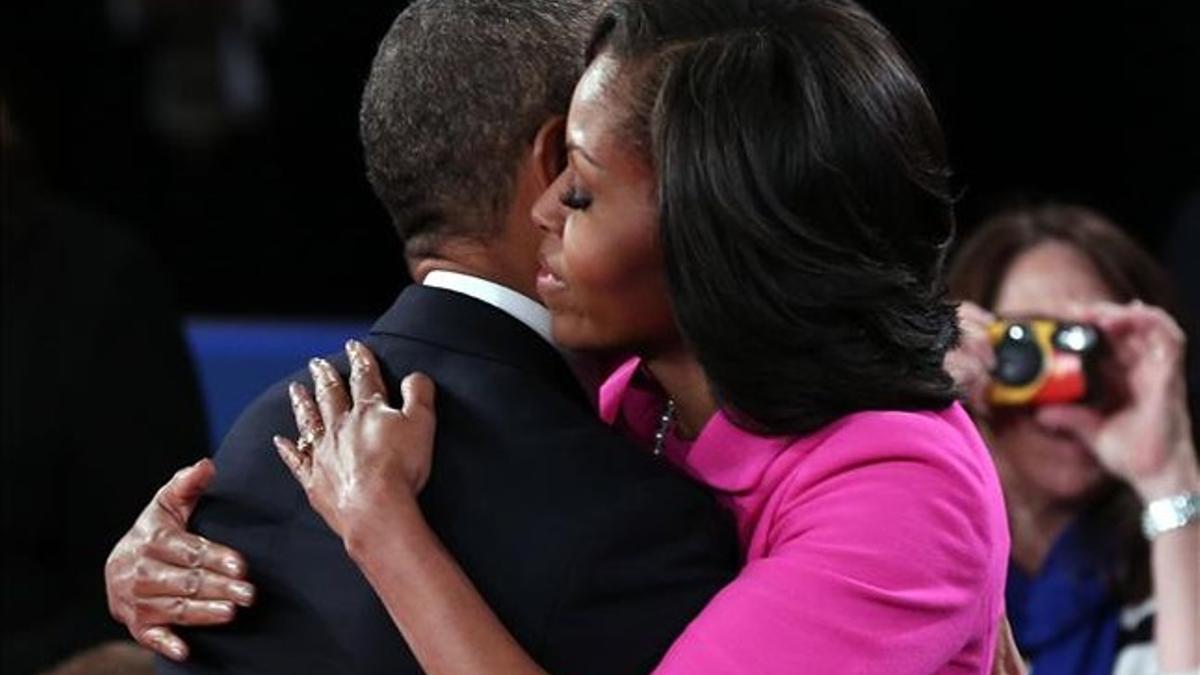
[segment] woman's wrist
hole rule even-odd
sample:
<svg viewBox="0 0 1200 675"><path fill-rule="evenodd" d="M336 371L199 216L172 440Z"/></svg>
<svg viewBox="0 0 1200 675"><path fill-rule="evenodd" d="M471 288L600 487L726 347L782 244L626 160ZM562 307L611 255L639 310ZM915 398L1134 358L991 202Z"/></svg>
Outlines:
<svg viewBox="0 0 1200 675"><path fill-rule="evenodd" d="M1143 512L1142 523L1143 532L1147 539L1154 540L1160 536L1183 528L1200 526L1200 492L1186 492L1150 501Z"/></svg>
<svg viewBox="0 0 1200 675"><path fill-rule="evenodd" d="M1194 445L1187 441L1173 455L1173 460L1154 475L1142 478L1134 482L1133 486L1144 504L1160 499L1181 494L1200 492L1200 465L1197 461Z"/></svg>
<svg viewBox="0 0 1200 675"><path fill-rule="evenodd" d="M427 524L414 495L394 493L384 502L372 504L370 508L359 510L363 517L354 519L343 534L344 544L348 554L361 568L368 566L388 548L388 543L394 541L406 541L427 528Z"/></svg>

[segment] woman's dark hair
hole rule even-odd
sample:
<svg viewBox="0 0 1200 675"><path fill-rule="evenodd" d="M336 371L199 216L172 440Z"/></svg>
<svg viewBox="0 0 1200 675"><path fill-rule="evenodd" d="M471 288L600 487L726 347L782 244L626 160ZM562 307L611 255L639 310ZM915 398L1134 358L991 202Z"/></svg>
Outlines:
<svg viewBox="0 0 1200 675"><path fill-rule="evenodd" d="M950 291L954 299L972 302L988 309L994 308L998 293L1013 262L1024 253L1046 242L1059 242L1069 245L1088 259L1117 302L1125 303L1137 299L1165 310L1183 323L1176 296L1165 272L1153 259L1116 225L1096 211L1077 205L1044 203L1010 207L985 220L971 237L963 242L950 267L948 278ZM1118 598L1126 602L1140 601L1150 594L1149 548L1140 530L1141 502L1132 489L1123 483L1114 483L1113 488L1103 494L1083 516L1082 527L1085 541L1102 555L1110 556L1113 563L1110 583ZM995 419L994 424L1003 425L1004 419Z"/></svg>
<svg viewBox="0 0 1200 675"><path fill-rule="evenodd" d="M1179 316L1178 301L1167 275L1154 259L1109 219L1094 210L1082 206L1047 202L1009 207L986 219L971 237L963 241L949 269L949 286L953 297L958 300L968 300L989 309L994 307L999 289L1011 264L1017 257L1038 245L1053 241L1068 244L1089 259L1114 296L1114 301L1124 303L1136 299L1161 308L1174 316Z"/></svg>
<svg viewBox="0 0 1200 675"><path fill-rule="evenodd" d="M611 54L620 69L613 93L626 109L625 130L655 166L666 271L677 321L706 372L718 400L736 423L760 434L806 434L848 413L873 409L941 409L954 399L953 383L943 368L943 356L958 338L954 307L946 302L941 268L955 226L943 137L929 98L898 45L883 27L855 3L844 0L616 0L599 21L588 51L589 59Z"/></svg>

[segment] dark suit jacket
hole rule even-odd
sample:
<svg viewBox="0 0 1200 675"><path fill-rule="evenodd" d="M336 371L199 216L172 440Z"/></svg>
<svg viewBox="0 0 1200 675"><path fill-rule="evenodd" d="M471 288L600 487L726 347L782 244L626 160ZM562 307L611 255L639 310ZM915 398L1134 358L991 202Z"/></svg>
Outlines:
<svg viewBox="0 0 1200 675"><path fill-rule="evenodd" d="M514 636L545 667L555 673L647 673L686 624L734 573L737 557L732 524L704 490L628 443L599 422L561 356L532 330L486 303L449 291L412 285L377 323L366 342L378 356L391 392L397 392L399 378L416 369L430 375L438 385L436 450L432 477L420 499L430 523ZM273 433L296 434L283 381L250 405L217 453L218 479L192 521L198 532L245 552L260 594L256 604L227 627L188 632L194 657L182 667L160 662L160 672L376 673L393 675L420 671L396 628L336 537L314 511L270 444ZM345 358L330 358L345 373Z"/></svg>

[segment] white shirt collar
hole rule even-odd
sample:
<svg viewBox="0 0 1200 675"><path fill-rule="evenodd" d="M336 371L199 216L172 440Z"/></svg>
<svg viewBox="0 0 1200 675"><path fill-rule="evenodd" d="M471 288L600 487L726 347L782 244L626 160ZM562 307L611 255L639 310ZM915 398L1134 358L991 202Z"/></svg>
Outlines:
<svg viewBox="0 0 1200 675"><path fill-rule="evenodd" d="M504 286L482 278L458 272L443 270L436 270L427 274L422 283L425 286L439 288L460 293L476 299L499 309L527 326L553 346L551 334L551 315L545 307L524 295Z"/></svg>

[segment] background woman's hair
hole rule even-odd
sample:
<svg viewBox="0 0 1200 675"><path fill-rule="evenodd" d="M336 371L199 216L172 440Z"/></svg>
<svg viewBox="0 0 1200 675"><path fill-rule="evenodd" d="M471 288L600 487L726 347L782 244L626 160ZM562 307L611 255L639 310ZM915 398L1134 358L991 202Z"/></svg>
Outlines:
<svg viewBox="0 0 1200 675"><path fill-rule="evenodd" d="M987 219L970 238L963 242L950 267L948 278L951 294L956 300L970 301L988 309L994 308L998 292L1012 263L1022 254L1041 244L1054 241L1067 244L1089 259L1117 302L1125 303L1136 299L1162 308L1186 325L1167 275L1154 259L1118 227L1098 212L1081 206L1048 202L1036 205L1013 206ZM1118 597L1129 603L1146 598L1150 591L1149 549L1140 529L1141 502L1131 488L1123 483L1114 483L1113 489L1102 495L1085 514L1082 523L1086 541L1106 555L1114 556L1111 584Z"/></svg>
<svg viewBox="0 0 1200 675"><path fill-rule="evenodd" d="M886 30L854 2L832 0L617 0L600 19L588 51L589 59L609 53L620 63L616 96L627 109L627 132L655 166L666 267L676 319L704 367L719 401L739 425L767 434L806 434L848 413L873 409L940 409L953 401L953 386L941 363L958 336L954 308L946 300L941 271L954 223L944 140L931 103L903 53Z"/></svg>

